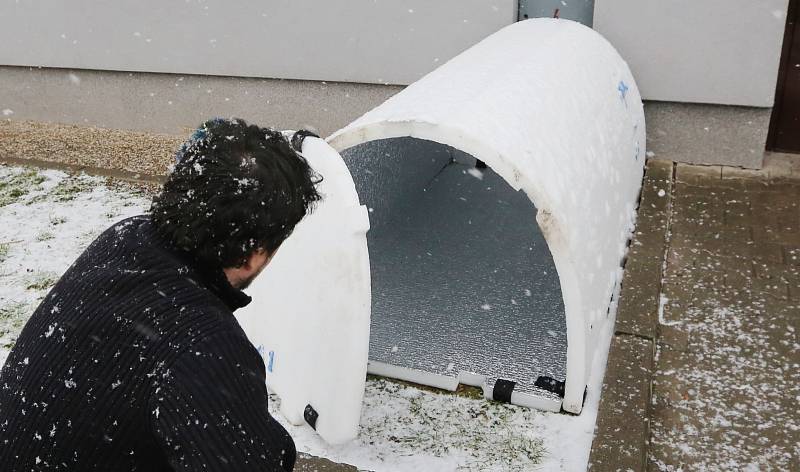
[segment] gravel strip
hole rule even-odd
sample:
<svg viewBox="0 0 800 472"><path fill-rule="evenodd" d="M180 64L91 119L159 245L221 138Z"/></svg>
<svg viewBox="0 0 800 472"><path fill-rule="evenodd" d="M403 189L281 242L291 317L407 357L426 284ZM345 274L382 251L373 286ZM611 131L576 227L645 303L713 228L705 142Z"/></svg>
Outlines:
<svg viewBox="0 0 800 472"><path fill-rule="evenodd" d="M33 159L70 165L122 170L130 172L154 176L163 176L168 172L175 152L187 136L180 136L106 129L28 121L1 120L0 125L0 157L28 159Z"/></svg>

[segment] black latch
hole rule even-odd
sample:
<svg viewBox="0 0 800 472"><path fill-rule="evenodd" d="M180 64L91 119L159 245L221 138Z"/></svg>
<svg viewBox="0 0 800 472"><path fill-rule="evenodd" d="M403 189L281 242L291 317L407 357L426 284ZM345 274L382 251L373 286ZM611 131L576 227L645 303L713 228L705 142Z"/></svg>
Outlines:
<svg viewBox="0 0 800 472"><path fill-rule="evenodd" d="M565 382L557 380L547 376L539 376L534 385L539 388L556 394L557 395L563 399L565 395Z"/></svg>
<svg viewBox="0 0 800 472"><path fill-rule="evenodd" d="M493 389L492 396L495 401L509 403L511 402L511 397L516 384L517 383L512 381L501 379L497 379L494 385Z"/></svg>
<svg viewBox="0 0 800 472"><path fill-rule="evenodd" d="M297 131L293 134L291 138L290 143L292 147L296 152L301 153L302 151L302 144L305 138L310 136L311 137L319 138L319 135L312 131L303 129Z"/></svg>
<svg viewBox="0 0 800 472"><path fill-rule="evenodd" d="M305 407L304 414L304 419L312 428L316 430L316 423L318 419L319 415L317 411L309 404Z"/></svg>

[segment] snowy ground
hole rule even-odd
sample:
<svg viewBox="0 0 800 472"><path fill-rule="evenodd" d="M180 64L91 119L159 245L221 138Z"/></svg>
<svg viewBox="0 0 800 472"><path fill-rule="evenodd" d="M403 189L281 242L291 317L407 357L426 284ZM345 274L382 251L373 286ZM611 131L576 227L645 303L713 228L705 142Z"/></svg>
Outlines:
<svg viewBox="0 0 800 472"><path fill-rule="evenodd" d="M441 393L379 378L369 378L367 384L359 438L348 445L335 447L326 446L309 427L295 427L287 424L277 411L280 399L272 397L271 410L295 438L298 450L375 471L476 470L510 471L515 470L574 471L586 469L599 400L598 394L607 352L603 352L596 360L584 413L579 416L546 413L484 400L476 395ZM104 229L120 219L143 212L150 205L148 196L131 189L107 187L102 179L70 175L54 171L35 172L28 169L0 166L0 345L0 366L4 362L23 324L52 285L87 245ZM607 346L610 332L600 344Z"/></svg>
<svg viewBox="0 0 800 472"><path fill-rule="evenodd" d="M59 171L38 171L0 166L0 281L0 363L4 363L9 350L26 320L59 277L90 242L113 222L140 213L148 204L148 199L131 191L113 190L102 185L103 179L82 176L73 178Z"/></svg>

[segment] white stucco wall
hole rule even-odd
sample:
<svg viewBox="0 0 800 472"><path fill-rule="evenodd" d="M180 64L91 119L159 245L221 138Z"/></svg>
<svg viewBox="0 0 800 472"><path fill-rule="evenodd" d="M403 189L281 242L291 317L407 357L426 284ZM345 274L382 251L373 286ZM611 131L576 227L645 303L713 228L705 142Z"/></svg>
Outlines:
<svg viewBox="0 0 800 472"><path fill-rule="evenodd" d="M156 0L123 1L77 0L66 2L39 2L27 0L3 0L0 9L0 65L15 65L111 70L376 83L409 84L492 33L516 20L517 0L243 0L235 2L220 0L190 0L175 2Z"/></svg>
<svg viewBox="0 0 800 472"><path fill-rule="evenodd" d="M595 0L594 28L606 37L629 63L644 98L652 100L772 107L774 99L788 0Z"/></svg>

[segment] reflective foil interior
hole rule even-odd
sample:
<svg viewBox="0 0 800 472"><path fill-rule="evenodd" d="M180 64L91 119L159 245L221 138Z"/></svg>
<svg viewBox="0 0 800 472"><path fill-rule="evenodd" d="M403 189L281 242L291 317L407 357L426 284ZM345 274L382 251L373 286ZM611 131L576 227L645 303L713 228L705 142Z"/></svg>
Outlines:
<svg viewBox="0 0 800 472"><path fill-rule="evenodd" d="M491 386L497 378L518 382L515 391L549 398L554 396L533 386L538 376L545 375L564 381L566 372L566 331L563 301L553 258L535 220L537 210L525 193L516 191L489 168L479 169L474 157L439 143L411 138L399 138L367 142L341 153L351 172L362 203L368 207L371 226L368 236L372 281L370 360L456 379L461 371L483 376Z"/></svg>

